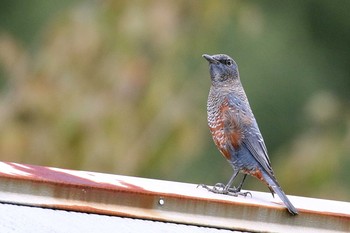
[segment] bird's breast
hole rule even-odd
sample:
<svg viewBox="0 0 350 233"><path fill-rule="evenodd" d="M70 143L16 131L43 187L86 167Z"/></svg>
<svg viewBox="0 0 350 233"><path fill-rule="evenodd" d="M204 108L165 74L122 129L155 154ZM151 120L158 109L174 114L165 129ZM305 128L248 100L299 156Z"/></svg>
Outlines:
<svg viewBox="0 0 350 233"><path fill-rule="evenodd" d="M226 159L231 160L233 153L239 151L243 138L244 138L241 115L239 109L236 109L235 106L230 105L228 99L224 97L222 99L209 96L207 108L208 112L208 125L212 135L214 141L219 150L223 154Z"/></svg>

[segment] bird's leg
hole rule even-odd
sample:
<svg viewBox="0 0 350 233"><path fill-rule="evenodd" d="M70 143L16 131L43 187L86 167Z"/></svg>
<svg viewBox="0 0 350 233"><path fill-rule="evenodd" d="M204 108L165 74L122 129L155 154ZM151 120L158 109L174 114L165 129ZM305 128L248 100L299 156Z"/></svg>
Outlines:
<svg viewBox="0 0 350 233"><path fill-rule="evenodd" d="M240 184L239 185L236 189L239 193L240 192L244 182L247 176L247 174L244 174L243 178Z"/></svg>
<svg viewBox="0 0 350 233"><path fill-rule="evenodd" d="M234 196L243 195L241 196L246 196L249 194L251 197L251 193L249 192L240 192L241 189L243 184L246 177L246 175L244 176L242 181L238 187L239 188L231 188L232 184L234 180L238 174L238 171L234 171L234 172L229 181L226 186L222 183L218 183L213 186L213 188L211 188L206 185L202 184L198 185L206 189L211 192L216 193Z"/></svg>
<svg viewBox="0 0 350 233"><path fill-rule="evenodd" d="M237 176L239 172L240 171L234 171L233 175L232 176L229 181L225 187L225 192L228 192L225 194L229 195L238 196L238 195L247 196L249 194L251 196L252 196L250 192L241 192L241 189L245 180L247 175L245 174L241 182L237 188L235 187L231 187L234 180Z"/></svg>

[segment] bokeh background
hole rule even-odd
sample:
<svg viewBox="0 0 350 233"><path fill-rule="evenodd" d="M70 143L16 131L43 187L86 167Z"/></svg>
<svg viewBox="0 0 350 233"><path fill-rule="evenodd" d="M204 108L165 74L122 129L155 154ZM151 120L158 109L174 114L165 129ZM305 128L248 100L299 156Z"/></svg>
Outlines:
<svg viewBox="0 0 350 233"><path fill-rule="evenodd" d="M186 182L211 184L227 181L233 171L216 149L206 124L206 100L210 84L207 62L200 56L204 54L228 53L239 63L241 78L268 148L274 170L286 193L290 194L350 201L350 28L350 1L307 0L303 1L170 1L163 0L145 1L117 1L37 0L27 1L0 1L0 160L162 179ZM268 191L266 187L251 177L244 188Z"/></svg>

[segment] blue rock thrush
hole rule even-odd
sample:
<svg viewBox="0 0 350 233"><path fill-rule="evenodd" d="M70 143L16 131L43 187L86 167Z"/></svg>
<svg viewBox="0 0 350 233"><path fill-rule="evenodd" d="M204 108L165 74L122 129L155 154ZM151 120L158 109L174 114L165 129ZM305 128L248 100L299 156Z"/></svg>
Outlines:
<svg viewBox="0 0 350 233"><path fill-rule="evenodd" d="M294 215L299 213L289 200L281 188L274 175L267 152L265 144L257 123L249 104L246 94L241 83L237 65L235 61L227 55L221 54L212 56L205 54L202 56L209 62L211 81L212 84L210 90L207 104L208 124L214 141L219 150L233 168L234 172L227 185L220 183L211 188L205 185L200 185L215 193L219 193L231 195L246 195L249 193L240 193L241 189L247 174L252 175L266 184L270 190L272 194L276 193L284 203L290 213ZM237 188L231 187L234 180L240 171L245 175Z"/></svg>

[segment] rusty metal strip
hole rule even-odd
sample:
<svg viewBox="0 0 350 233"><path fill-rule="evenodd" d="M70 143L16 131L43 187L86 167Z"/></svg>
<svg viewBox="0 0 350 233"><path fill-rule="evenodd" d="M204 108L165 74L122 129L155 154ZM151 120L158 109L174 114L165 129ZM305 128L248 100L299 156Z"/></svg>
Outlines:
<svg viewBox="0 0 350 233"><path fill-rule="evenodd" d="M91 213L104 214L187 224L216 227L218 228L262 232L303 232L307 231L324 232L350 232L350 203L292 196L289 197L298 209L301 214L293 217L288 213L279 199L273 199L269 193L251 191L253 197L234 197L209 193L205 189L197 188L195 184L191 184L115 175L82 171L78 171L5 162L0 162L0 202L60 209Z"/></svg>

